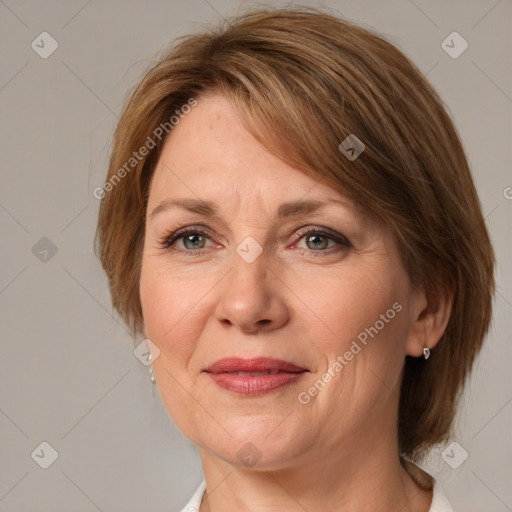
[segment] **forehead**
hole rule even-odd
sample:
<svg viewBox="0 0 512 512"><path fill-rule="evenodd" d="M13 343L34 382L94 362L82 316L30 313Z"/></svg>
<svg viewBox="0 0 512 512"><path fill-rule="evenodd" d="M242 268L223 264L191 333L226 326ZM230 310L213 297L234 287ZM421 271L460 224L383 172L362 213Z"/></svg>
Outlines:
<svg viewBox="0 0 512 512"><path fill-rule="evenodd" d="M366 220L371 216L369 212L332 187L293 167L268 151L246 130L235 109L224 95L217 93L198 98L198 105L182 118L166 139L151 182L148 206L150 213L156 208L166 208L175 199L201 200L208 205L196 205L199 210L232 209L237 212L242 209L261 208L280 217L288 211L302 207L304 213L308 213L308 205L298 205L297 202L338 202ZM315 205L309 204L309 211L313 211Z"/></svg>
<svg viewBox="0 0 512 512"><path fill-rule="evenodd" d="M235 184L242 191L244 187L251 191L259 184L271 187L278 183L297 186L313 186L317 181L295 169L270 153L246 130L235 109L226 97L218 93L210 93L207 97L198 99L198 104L189 114L185 115L170 133L165 142L155 172L154 180L162 183L169 180L181 178L184 185L192 183L198 186L202 184L208 185L210 189L222 188L216 185L221 182L223 187L230 183Z"/></svg>

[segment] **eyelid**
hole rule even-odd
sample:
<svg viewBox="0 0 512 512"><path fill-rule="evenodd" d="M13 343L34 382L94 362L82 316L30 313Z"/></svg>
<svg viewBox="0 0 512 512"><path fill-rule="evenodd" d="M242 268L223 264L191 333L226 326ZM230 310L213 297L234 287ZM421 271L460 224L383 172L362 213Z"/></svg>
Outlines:
<svg viewBox="0 0 512 512"><path fill-rule="evenodd" d="M342 234L328 228L322 226L306 225L299 228L295 227L291 232L282 238L293 238L292 246L298 242L308 234L316 234L327 237L341 246L348 248L352 247L351 242ZM207 238L215 244L214 240L215 236L213 230L203 225L190 225L174 230L172 229L168 231L158 240L160 247L170 250L173 245L180 239L190 233L198 234ZM187 254L191 253L200 254L207 250L207 247L196 249L176 249L176 252ZM336 247L332 247L326 250L309 250L310 252L319 254L324 253L326 254ZM308 251L308 249L302 249L300 250Z"/></svg>
<svg viewBox="0 0 512 512"><path fill-rule="evenodd" d="M328 228L321 226L316 226L308 225L298 229L298 231L296 227L292 235L295 241L299 240L309 233L323 235L328 237L332 239L338 243L344 245L348 247L352 247L350 240L342 234Z"/></svg>
<svg viewBox="0 0 512 512"><path fill-rule="evenodd" d="M205 226L199 225L191 225L175 230L171 229L165 232L163 236L158 240L160 245L167 248L174 244L179 239L190 233L195 233L206 237L211 240L213 237L213 231Z"/></svg>

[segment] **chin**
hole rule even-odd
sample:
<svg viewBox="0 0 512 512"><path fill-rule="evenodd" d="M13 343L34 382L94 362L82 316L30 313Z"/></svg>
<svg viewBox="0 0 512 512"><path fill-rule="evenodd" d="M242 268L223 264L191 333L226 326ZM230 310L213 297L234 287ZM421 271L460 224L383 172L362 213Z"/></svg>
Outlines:
<svg viewBox="0 0 512 512"><path fill-rule="evenodd" d="M299 457L303 453L302 446L312 446L313 440L305 437L304 428L297 428L290 422L286 429L282 425L276 429L276 421L269 423L267 416L259 421L253 417L244 419L237 418L234 422L225 421L221 423L231 436L220 427L213 432L205 438L204 434L198 439L193 439L194 442L219 458L230 464L239 468L243 468L266 471L285 468L290 460Z"/></svg>

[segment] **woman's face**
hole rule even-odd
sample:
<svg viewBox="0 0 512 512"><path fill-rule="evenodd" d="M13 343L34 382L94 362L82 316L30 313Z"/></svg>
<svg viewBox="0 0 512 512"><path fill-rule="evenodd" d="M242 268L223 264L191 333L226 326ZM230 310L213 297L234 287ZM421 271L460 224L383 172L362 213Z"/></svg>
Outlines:
<svg viewBox="0 0 512 512"><path fill-rule="evenodd" d="M412 351L413 323L422 298L410 289L409 279L400 260L395 240L386 226L360 209L337 191L296 170L268 153L243 127L228 99L217 94L199 99L198 105L177 124L166 142L152 180L148 203L140 288L145 334L161 351L153 364L160 395L172 419L184 434L204 450L231 463L268 469L284 467L337 451L349 452L362 442L386 434L395 436L399 386L405 354ZM239 358L214 367L214 363L226 358Z"/></svg>

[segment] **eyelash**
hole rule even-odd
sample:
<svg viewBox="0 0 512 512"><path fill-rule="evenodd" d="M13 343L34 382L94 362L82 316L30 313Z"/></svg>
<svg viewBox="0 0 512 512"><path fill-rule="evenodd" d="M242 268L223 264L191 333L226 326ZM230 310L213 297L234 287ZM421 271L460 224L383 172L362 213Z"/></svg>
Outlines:
<svg viewBox="0 0 512 512"><path fill-rule="evenodd" d="M196 250L171 248L175 242L191 234L196 234L211 239L212 235L210 231L191 227L188 227L181 230L169 233L163 236L158 242L161 248L181 253L187 256L198 256L203 254L208 248L201 248ZM319 235L335 242L340 245L337 247L332 247L318 250L306 249L300 249L300 250L309 252L317 256L327 255L340 250L342 248L348 248L352 247L350 241L342 235L331 232L324 229L312 228L296 234L294 245L306 236Z"/></svg>
<svg viewBox="0 0 512 512"><path fill-rule="evenodd" d="M192 234L196 234L210 238L211 238L211 234L208 232L200 230L202 229L185 228L183 230L179 230L175 232L171 232L167 234L161 239L158 241L159 245L162 249L173 250L179 252L188 256L194 256L201 255L204 251L204 249L195 250L183 249L170 249L176 240L183 239L187 235Z"/></svg>

